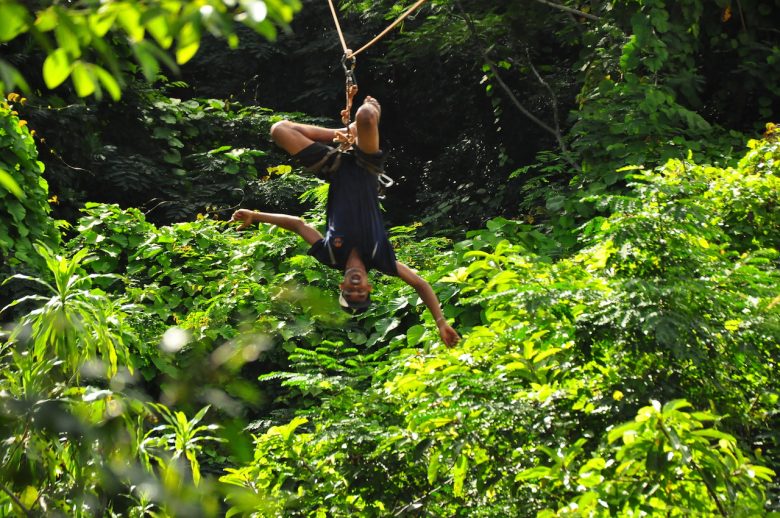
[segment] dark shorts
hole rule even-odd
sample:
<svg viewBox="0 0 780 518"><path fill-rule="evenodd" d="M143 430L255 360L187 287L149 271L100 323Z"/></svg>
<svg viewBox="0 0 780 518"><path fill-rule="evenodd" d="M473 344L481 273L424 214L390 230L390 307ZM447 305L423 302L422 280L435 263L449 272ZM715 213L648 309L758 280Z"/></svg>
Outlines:
<svg viewBox="0 0 780 518"><path fill-rule="evenodd" d="M326 157L330 153L335 149L325 144L318 142L314 142L293 156L303 167L310 170ZM336 158L336 153L333 153L327 163L322 164L313 171L317 177L323 180L328 180L329 173L324 172L329 170L329 166Z"/></svg>
<svg viewBox="0 0 780 518"><path fill-rule="evenodd" d="M305 168L313 171L317 177L323 180L328 181L331 172L339 167L332 168L336 161L345 158L338 155L349 155L352 160L352 153L356 157L368 167L374 167L381 171L383 166L384 159L384 155L381 150L375 154L369 154L363 153L357 146L353 146L353 150L345 153L334 152L335 148L320 142L314 142L292 157ZM322 163L319 163L330 153L332 153L328 159Z"/></svg>
<svg viewBox="0 0 780 518"><path fill-rule="evenodd" d="M331 146L318 142L314 142L292 157L299 161L301 165L308 168L320 161L325 155L333 149Z"/></svg>

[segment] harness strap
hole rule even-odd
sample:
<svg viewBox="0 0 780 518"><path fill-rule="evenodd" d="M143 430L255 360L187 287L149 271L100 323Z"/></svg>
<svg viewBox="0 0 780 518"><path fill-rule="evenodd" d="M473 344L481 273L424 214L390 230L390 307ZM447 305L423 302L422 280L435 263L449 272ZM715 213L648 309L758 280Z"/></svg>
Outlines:
<svg viewBox="0 0 780 518"><path fill-rule="evenodd" d="M307 170L313 172L316 176L321 174L325 175L329 174L337 170L340 166L342 157L340 148L332 148L324 157L314 164L305 168Z"/></svg>
<svg viewBox="0 0 780 518"><path fill-rule="evenodd" d="M339 148L332 148L319 161L312 165L305 168L306 170L311 172L318 176L326 177L340 168L343 155L348 152ZM385 189L394 185L394 180L386 174L382 168L367 160L355 152L354 156L356 164L377 178L379 192L382 196Z"/></svg>
<svg viewBox="0 0 780 518"><path fill-rule="evenodd" d="M383 169L370 162L359 155L356 155L356 163L361 167L370 173L375 175L382 189L391 187L394 183L393 179L384 173Z"/></svg>

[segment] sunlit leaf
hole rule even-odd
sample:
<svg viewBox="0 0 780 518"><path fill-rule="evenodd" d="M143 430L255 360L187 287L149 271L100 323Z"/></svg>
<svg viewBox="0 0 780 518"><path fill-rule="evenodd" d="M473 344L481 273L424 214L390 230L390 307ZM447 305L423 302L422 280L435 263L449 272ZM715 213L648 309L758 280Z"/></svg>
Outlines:
<svg viewBox="0 0 780 518"><path fill-rule="evenodd" d="M4 170L0 169L0 186L4 188L10 192L20 200L25 198L25 194L21 189L18 184L10 174Z"/></svg>
<svg viewBox="0 0 780 518"><path fill-rule="evenodd" d="M28 28L28 13L26 9L20 5L3 1L5 2L0 2L0 42L10 41Z"/></svg>
<svg viewBox="0 0 780 518"><path fill-rule="evenodd" d="M96 87L95 78L92 73L91 65L80 61L78 61L73 64L72 75L71 73L72 79L76 92L79 97L85 97L90 95L96 91Z"/></svg>
<svg viewBox="0 0 780 518"><path fill-rule="evenodd" d="M43 76L47 87L53 89L60 85L71 73L71 63L69 58L65 49L59 48L48 55L43 64Z"/></svg>
<svg viewBox="0 0 780 518"><path fill-rule="evenodd" d="M200 44L200 30L192 23L190 22L185 24L180 30L177 37L176 56L176 61L178 64L182 64L186 63L194 56L198 49Z"/></svg>
<svg viewBox="0 0 780 518"><path fill-rule="evenodd" d="M116 80L111 74L100 66L94 65L92 70L95 74L103 86L109 93L113 100L118 101L121 97L121 89L118 82Z"/></svg>

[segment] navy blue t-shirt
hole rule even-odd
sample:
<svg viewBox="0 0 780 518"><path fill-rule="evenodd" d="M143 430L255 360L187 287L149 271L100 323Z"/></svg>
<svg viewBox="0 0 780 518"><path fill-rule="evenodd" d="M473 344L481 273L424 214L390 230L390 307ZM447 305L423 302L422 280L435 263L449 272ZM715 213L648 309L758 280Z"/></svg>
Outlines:
<svg viewBox="0 0 780 518"><path fill-rule="evenodd" d="M372 155L365 154L355 147L353 151L341 154L341 162L339 168L324 177L329 183L326 219L327 228L324 238L313 244L308 253L324 264L343 271L350 251L356 248L367 270L376 269L388 275L397 275L396 258L388 237L379 205L377 176L358 165L357 156L369 163L381 168L383 160L382 152ZM318 161L333 149L325 144L313 143L296 156L307 166Z"/></svg>

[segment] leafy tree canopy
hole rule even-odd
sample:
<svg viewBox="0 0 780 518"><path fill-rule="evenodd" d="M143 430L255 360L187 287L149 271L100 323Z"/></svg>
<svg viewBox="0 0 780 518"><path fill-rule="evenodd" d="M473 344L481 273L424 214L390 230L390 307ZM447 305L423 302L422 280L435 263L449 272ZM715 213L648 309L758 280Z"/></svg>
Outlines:
<svg viewBox="0 0 780 518"><path fill-rule="evenodd" d="M100 98L105 90L114 101L119 99L129 63L134 63L150 81L156 78L162 62L175 72L179 65L188 62L197 51L203 34L211 34L225 39L231 47L236 47L239 42L234 23L239 22L251 28L266 38L275 39L278 25L285 28L301 5L297 0L243 0L239 2L223 0L209 0L201 2L116 0L112 1L85 0L63 4L48 2L23 3L9 0L0 3L0 44L27 34L47 54L42 71L46 86L52 90L70 78L79 98L94 95ZM4 94L17 86L28 89L25 77L10 63L0 58L0 93Z"/></svg>

